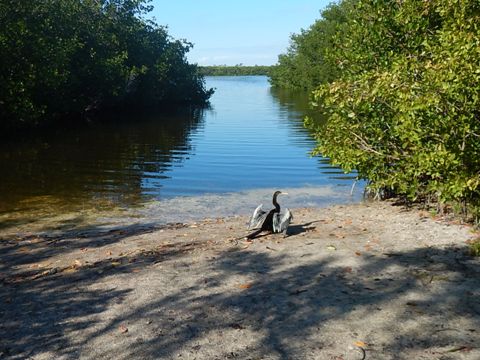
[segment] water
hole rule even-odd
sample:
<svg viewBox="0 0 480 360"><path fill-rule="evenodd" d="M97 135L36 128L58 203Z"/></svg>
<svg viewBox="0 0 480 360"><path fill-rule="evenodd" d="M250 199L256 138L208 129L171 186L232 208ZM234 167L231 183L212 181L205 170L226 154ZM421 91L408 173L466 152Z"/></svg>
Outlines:
<svg viewBox="0 0 480 360"><path fill-rule="evenodd" d="M199 202L211 204L203 212L216 208L218 212L213 215L244 211L257 201L254 197L263 196L262 201L268 199L273 189L288 189L298 195L290 200L291 206L311 206L358 200L358 192L352 199L350 191L355 175L345 175L340 169L330 166L328 160L308 155L315 143L308 131L303 127L303 118L307 112L308 95L271 90L267 77L256 76L252 77L207 77L207 86L216 88L211 109L164 115L127 114L104 124L92 124L86 128L65 130L32 139L17 140L0 145L0 212L5 216L34 209L43 209L46 213L78 209L97 208L110 209L148 206L150 213L168 213L162 206L175 207L176 215L164 219L170 220L196 211ZM231 195L239 192L251 200L223 210L216 204L239 198Z"/></svg>

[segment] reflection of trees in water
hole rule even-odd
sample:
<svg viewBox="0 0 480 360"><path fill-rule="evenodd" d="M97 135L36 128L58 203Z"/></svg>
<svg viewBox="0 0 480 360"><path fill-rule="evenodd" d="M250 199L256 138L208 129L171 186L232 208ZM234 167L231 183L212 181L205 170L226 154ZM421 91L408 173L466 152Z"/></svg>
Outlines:
<svg viewBox="0 0 480 360"><path fill-rule="evenodd" d="M192 150L190 139L192 132L197 131L203 120L203 110L191 110L164 115L152 114L122 114L102 124L93 124L87 128L71 129L60 132L44 134L34 138L30 137L4 143L0 147L0 172L3 178L0 183L1 203L8 208L20 200L28 197L49 195L62 198L68 201L96 199L127 203L142 196L142 179L146 176L162 177L164 172L175 163L182 162Z"/></svg>
<svg viewBox="0 0 480 360"><path fill-rule="evenodd" d="M270 92L275 99L277 100L282 107L286 107L291 110L300 111L305 114L309 109L309 105L310 97L308 91L301 91L281 88L275 87L271 87Z"/></svg>
<svg viewBox="0 0 480 360"><path fill-rule="evenodd" d="M304 120L306 116L316 121L321 122L322 118L318 111L313 110L310 105L311 98L310 93L311 92L288 89L284 89L275 87L271 87L270 93L275 100L279 103L280 107L288 113L288 119L291 126L294 130L303 134L308 134L308 139L313 139L312 132L308 129L304 127Z"/></svg>
<svg viewBox="0 0 480 360"><path fill-rule="evenodd" d="M315 144L314 133L311 129L304 126L304 120L307 116L315 122L320 124L326 121L319 112L312 109L310 105L311 97L310 92L290 89L284 89L275 87L271 87L270 91L272 96L279 104L282 109L285 109L288 114L287 121L289 126L298 138L299 135L311 142L312 151ZM345 174L339 167L331 165L329 159L318 156L318 167L320 171L331 179L338 180L349 180L357 178L355 173Z"/></svg>

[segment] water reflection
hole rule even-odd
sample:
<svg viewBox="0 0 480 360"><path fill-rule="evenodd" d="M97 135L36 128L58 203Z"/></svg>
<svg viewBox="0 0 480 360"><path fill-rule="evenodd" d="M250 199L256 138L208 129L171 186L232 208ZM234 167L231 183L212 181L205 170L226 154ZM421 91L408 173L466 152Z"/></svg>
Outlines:
<svg viewBox="0 0 480 360"><path fill-rule="evenodd" d="M92 124L86 128L71 129L44 134L35 138L27 137L0 145L0 171L2 179L0 183L0 211L19 207L49 198L53 201L65 201L72 205L93 200L97 203L128 205L136 202L143 196L145 179L152 175L158 178L166 178L165 173L172 167L183 163L194 151L191 142L191 133L199 131L203 125L203 112L198 110L173 113L167 115L139 114L120 115L105 124Z"/></svg>
<svg viewBox="0 0 480 360"><path fill-rule="evenodd" d="M323 123L325 120L318 111L313 110L310 105L311 99L310 93L306 91L297 91L289 89L282 89L272 87L270 91L272 96L277 100L282 110L280 118L290 124L292 131L298 134L290 137L297 140L299 134L303 134L302 143L306 142L311 144L311 150L315 145L312 132L304 126L304 120L307 116L317 123ZM345 174L341 168L331 165L328 158L317 156L317 166L320 172L326 175L333 180L342 180L351 181L356 179L356 172Z"/></svg>

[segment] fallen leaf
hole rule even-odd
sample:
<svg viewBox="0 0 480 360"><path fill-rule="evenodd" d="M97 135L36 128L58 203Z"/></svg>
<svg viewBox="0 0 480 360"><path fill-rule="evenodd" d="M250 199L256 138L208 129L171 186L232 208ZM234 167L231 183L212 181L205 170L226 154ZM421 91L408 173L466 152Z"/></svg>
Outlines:
<svg viewBox="0 0 480 360"><path fill-rule="evenodd" d="M241 289L247 289L251 287L253 285L249 283L244 283L246 284L240 284L238 287Z"/></svg>
<svg viewBox="0 0 480 360"><path fill-rule="evenodd" d="M449 350L445 351L445 353L450 353L459 351L464 352L468 352L472 350L473 348L469 346L460 346L453 348Z"/></svg>
<svg viewBox="0 0 480 360"><path fill-rule="evenodd" d="M355 255L359 256L363 255L359 252L357 251L356 250Z"/></svg>
<svg viewBox="0 0 480 360"><path fill-rule="evenodd" d="M111 262L111 265L116 266L122 265L121 264L121 262L115 261Z"/></svg>
<svg viewBox="0 0 480 360"><path fill-rule="evenodd" d="M365 343L362 341L357 341L353 344L359 347L363 347L362 348L366 347L366 343Z"/></svg>
<svg viewBox="0 0 480 360"><path fill-rule="evenodd" d="M328 245L326 248L326 249L334 251L337 250L335 246L331 245Z"/></svg>
<svg viewBox="0 0 480 360"><path fill-rule="evenodd" d="M241 324L235 323L233 324L231 324L230 327L232 327L234 329L241 330L245 329Z"/></svg>
<svg viewBox="0 0 480 360"><path fill-rule="evenodd" d="M304 292L306 292L309 290L307 289L297 289L297 290L289 292L290 295L298 295Z"/></svg>
<svg viewBox="0 0 480 360"><path fill-rule="evenodd" d="M120 325L119 327L119 331L122 333L126 333L128 332L128 328L124 325Z"/></svg>
<svg viewBox="0 0 480 360"><path fill-rule="evenodd" d="M41 277L46 276L50 274L49 270L46 270L42 272L37 274L32 277L32 280L35 280Z"/></svg>

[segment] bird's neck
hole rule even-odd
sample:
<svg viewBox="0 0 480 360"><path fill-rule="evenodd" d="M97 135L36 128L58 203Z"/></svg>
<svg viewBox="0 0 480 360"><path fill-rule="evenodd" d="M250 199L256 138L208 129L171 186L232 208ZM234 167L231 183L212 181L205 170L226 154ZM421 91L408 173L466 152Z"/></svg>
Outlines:
<svg viewBox="0 0 480 360"><path fill-rule="evenodd" d="M273 204L275 207L276 211L280 211L280 206L278 202L277 203L277 199L275 196L273 199Z"/></svg>

